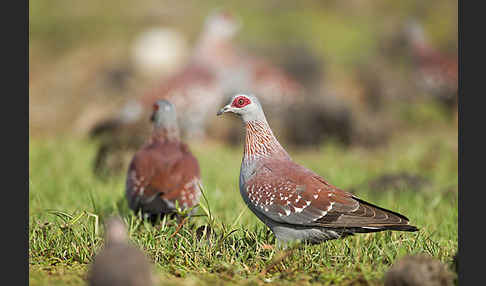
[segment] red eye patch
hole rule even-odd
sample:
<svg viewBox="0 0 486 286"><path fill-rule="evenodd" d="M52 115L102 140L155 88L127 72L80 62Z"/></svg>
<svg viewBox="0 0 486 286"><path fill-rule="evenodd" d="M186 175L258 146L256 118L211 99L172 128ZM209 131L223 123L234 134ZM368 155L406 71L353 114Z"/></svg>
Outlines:
<svg viewBox="0 0 486 286"><path fill-rule="evenodd" d="M153 106L153 110L156 111L159 109L158 103L157 105L156 102Z"/></svg>
<svg viewBox="0 0 486 286"><path fill-rule="evenodd" d="M233 107L241 108L251 103L250 99L247 99L249 98L242 96L238 96L240 97L235 98L232 104Z"/></svg>

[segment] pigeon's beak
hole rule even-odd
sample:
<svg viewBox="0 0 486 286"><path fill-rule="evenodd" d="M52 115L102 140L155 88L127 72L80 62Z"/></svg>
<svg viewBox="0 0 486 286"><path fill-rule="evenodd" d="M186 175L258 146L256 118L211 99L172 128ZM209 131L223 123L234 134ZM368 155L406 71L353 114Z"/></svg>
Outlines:
<svg viewBox="0 0 486 286"><path fill-rule="evenodd" d="M217 112L217 116L223 115L222 114L230 111L231 109L232 108L228 105L226 105Z"/></svg>

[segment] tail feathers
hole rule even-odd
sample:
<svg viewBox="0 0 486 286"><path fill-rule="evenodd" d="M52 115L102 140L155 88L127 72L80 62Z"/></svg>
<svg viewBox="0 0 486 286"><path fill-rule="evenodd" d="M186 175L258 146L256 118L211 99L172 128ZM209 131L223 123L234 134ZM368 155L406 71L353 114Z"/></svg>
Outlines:
<svg viewBox="0 0 486 286"><path fill-rule="evenodd" d="M396 225L380 226L376 226L358 227L347 229L347 231L349 231L353 233L364 233L379 232L388 230L397 231L401 231L414 232L420 230L416 227L411 225L407 225L403 224L405 225Z"/></svg>
<svg viewBox="0 0 486 286"><path fill-rule="evenodd" d="M420 230L416 227L411 225L398 225L394 226L388 226L383 228L383 230L390 230L403 231L414 232Z"/></svg>

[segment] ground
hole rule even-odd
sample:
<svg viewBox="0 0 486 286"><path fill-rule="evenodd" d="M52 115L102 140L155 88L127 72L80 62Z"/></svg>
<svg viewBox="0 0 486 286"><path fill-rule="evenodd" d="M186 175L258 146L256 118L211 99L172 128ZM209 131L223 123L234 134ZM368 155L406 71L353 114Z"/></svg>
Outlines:
<svg viewBox="0 0 486 286"><path fill-rule="evenodd" d="M30 138L29 147L29 285L86 285L87 268L103 244L103 219L112 214L120 214L129 227L129 237L134 244L145 251L155 266L155 273L160 285L382 285L384 273L396 260L405 255L423 253L436 257L450 267L458 247L458 172L457 129L439 125L424 130L407 132L396 136L385 146L369 150L357 147L346 148L330 143L311 150L288 149L294 160L313 170L338 187L355 192L360 198L406 215L421 231L413 233L403 232L385 232L370 234L360 234L340 240L329 241L318 245L292 245L284 249L278 248L273 235L246 207L238 191L238 177L243 147L230 148L215 142L190 144L201 165L204 194L197 216L177 232L173 222L167 221L155 227L141 221L129 211L124 196L125 173L105 181L98 179L91 171L97 143L80 138L70 137ZM422 177L428 183L420 185L385 186L379 191L370 189L369 183L383 174L407 173ZM196 238L196 228L209 224L214 231L208 240Z"/></svg>

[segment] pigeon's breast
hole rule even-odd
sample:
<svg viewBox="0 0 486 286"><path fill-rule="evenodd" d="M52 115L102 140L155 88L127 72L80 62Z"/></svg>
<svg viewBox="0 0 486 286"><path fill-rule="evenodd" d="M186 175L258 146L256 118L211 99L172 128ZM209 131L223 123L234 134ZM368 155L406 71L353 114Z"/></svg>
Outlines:
<svg viewBox="0 0 486 286"><path fill-rule="evenodd" d="M254 214L263 222L269 227L272 228L274 223L270 219L257 209L257 208L251 201L248 194L248 186L249 188L248 182L251 182L255 175L260 171L264 164L263 160L256 161L247 161L243 160L240 172L239 185L240 193L245 203Z"/></svg>
<svg viewBox="0 0 486 286"><path fill-rule="evenodd" d="M240 190L244 189L246 186L247 182L249 182L256 174L258 170L262 165L262 162L255 160L248 160L244 159L242 162L240 170L239 184Z"/></svg>

